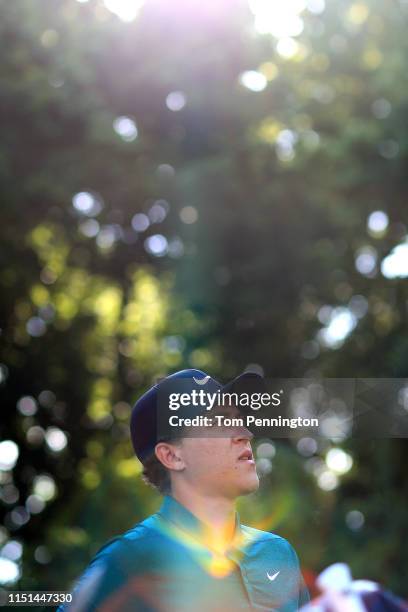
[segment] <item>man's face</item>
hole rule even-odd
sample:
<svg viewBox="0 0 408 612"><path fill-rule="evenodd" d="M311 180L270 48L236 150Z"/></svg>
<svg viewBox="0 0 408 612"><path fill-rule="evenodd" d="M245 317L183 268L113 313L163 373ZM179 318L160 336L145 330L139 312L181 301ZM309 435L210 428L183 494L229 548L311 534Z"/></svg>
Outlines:
<svg viewBox="0 0 408 612"><path fill-rule="evenodd" d="M212 431L210 437L205 437L206 429L202 430L197 437L197 429L194 437L184 437L181 441L182 454L185 465L183 476L189 481L191 485L205 495L214 496L218 495L232 499L242 495L248 494L258 489L259 481L250 442L253 436L245 427L216 427L216 432ZM212 411L212 415L224 415L228 417L242 417L237 409L232 407L221 407Z"/></svg>

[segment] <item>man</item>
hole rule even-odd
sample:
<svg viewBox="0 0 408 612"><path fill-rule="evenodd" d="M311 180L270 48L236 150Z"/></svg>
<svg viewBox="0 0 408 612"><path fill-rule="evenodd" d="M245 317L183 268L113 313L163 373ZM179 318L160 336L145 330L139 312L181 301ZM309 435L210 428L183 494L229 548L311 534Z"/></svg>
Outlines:
<svg viewBox="0 0 408 612"><path fill-rule="evenodd" d="M225 387L199 370L184 370L168 377L153 387L136 402L131 418L131 436L136 455L144 465L144 478L166 496L160 511L114 539L101 548L80 580L75 590L72 604L64 609L79 611L202 612L232 612L243 610L294 612L309 600L300 571L297 555L289 543L279 536L242 525L235 510L235 499L258 490L259 482L250 442L253 434L243 426L214 428L210 425L183 428L177 437L169 427L169 399L175 389L187 392L187 398L206 390L225 393L246 382L259 387L263 379L253 374L244 374ZM172 408L180 417L209 416L208 407L185 401L183 407ZM212 406L212 412L231 417L241 414L235 406Z"/></svg>

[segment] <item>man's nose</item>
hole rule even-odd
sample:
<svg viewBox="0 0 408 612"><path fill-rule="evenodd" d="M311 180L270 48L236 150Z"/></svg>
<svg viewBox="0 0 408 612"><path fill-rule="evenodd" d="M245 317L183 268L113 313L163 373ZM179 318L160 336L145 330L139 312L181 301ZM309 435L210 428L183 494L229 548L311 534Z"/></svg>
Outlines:
<svg viewBox="0 0 408 612"><path fill-rule="evenodd" d="M244 426L240 427L237 427L235 432L233 434L232 438L234 442L240 442L244 440L250 441L253 439L254 435L251 431Z"/></svg>

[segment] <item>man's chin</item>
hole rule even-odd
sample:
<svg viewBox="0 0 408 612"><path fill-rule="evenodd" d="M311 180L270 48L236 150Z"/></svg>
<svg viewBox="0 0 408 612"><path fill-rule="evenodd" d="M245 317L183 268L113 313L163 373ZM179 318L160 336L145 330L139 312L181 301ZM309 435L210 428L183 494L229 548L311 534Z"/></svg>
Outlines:
<svg viewBox="0 0 408 612"><path fill-rule="evenodd" d="M259 479L258 477L254 475L255 476L243 484L242 482L241 490L239 494L240 495L248 495L258 490L259 486Z"/></svg>

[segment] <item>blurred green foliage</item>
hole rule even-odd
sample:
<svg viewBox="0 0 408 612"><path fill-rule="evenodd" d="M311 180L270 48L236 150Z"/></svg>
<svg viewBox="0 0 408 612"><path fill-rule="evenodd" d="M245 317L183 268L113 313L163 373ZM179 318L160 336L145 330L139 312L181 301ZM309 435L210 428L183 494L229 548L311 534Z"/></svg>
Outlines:
<svg viewBox="0 0 408 612"><path fill-rule="evenodd" d="M23 543L21 588L65 589L108 538L126 529L157 508L158 497L142 483L129 439L128 422L132 403L156 378L183 367L200 367L226 380L250 364L260 364L267 376L404 377L408 375L407 292L405 276L384 274L384 261L407 235L408 85L407 2L384 0L310 2L301 15L304 29L295 36L279 38L255 31L253 15L243 0L223 0L217 3L147 0L134 22L124 23L100 1L52 0L1 0L0 30L2 39L0 176L2 199L1 252L1 439L15 441L20 453L14 469L1 471L2 540ZM319 487L316 478L330 443L321 441L311 464L290 442L279 442L258 494L239 505L243 521L280 532L294 543L306 568L315 573L332 561L349 561L356 577L372 578L407 597L405 549L408 447L405 440L390 440L347 441L343 446L353 459L353 467L332 487ZM348 317L349 329L336 341L324 335L336 313ZM379 210L389 218L383 228L367 225L368 217ZM59 446L63 431L68 444Z"/></svg>

